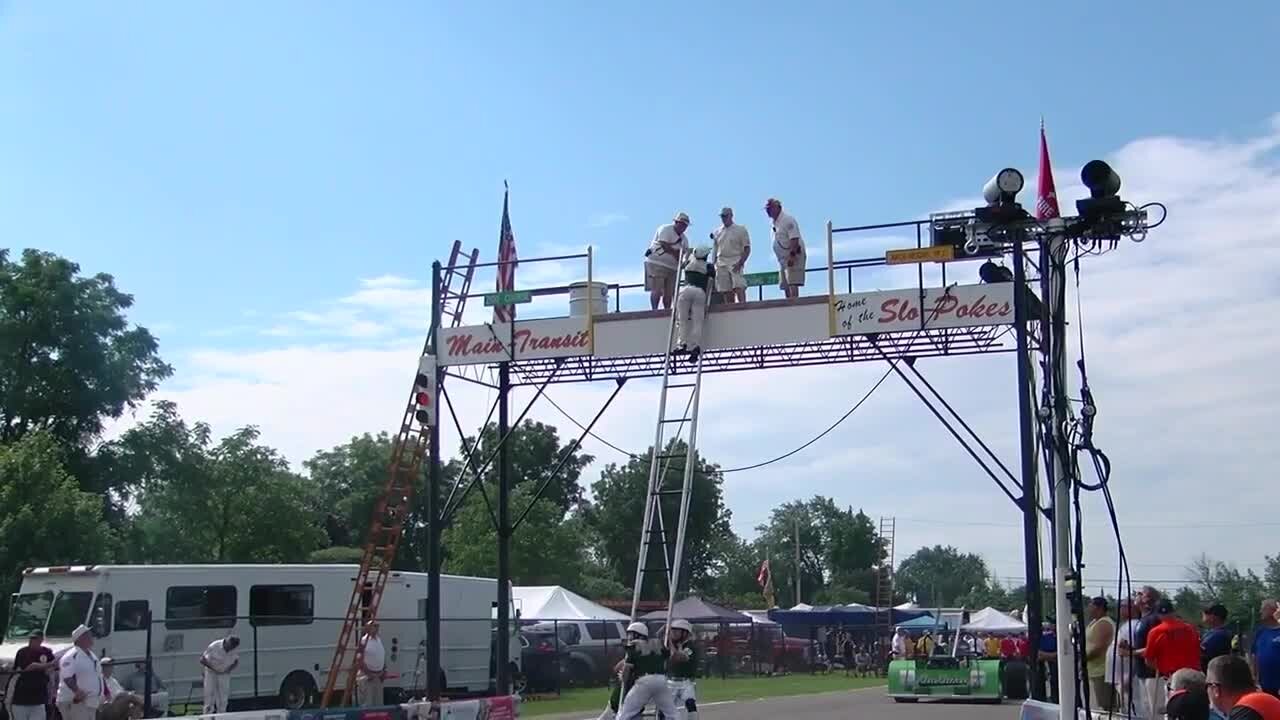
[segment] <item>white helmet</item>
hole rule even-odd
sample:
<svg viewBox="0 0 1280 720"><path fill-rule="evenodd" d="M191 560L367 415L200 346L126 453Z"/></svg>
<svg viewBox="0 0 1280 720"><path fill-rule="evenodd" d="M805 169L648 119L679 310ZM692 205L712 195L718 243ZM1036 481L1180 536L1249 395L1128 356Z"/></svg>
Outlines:
<svg viewBox="0 0 1280 720"><path fill-rule="evenodd" d="M700 246L693 249L693 255L694 257L700 260L704 260L708 257L710 253L710 249L704 246Z"/></svg>
<svg viewBox="0 0 1280 720"><path fill-rule="evenodd" d="M626 631L628 634L635 633L647 638L649 637L649 630L647 624L640 622L633 622L627 627Z"/></svg>
<svg viewBox="0 0 1280 720"><path fill-rule="evenodd" d="M672 621L670 627L674 630L682 630L688 633L692 634L692 627L688 620L682 619L677 619Z"/></svg>

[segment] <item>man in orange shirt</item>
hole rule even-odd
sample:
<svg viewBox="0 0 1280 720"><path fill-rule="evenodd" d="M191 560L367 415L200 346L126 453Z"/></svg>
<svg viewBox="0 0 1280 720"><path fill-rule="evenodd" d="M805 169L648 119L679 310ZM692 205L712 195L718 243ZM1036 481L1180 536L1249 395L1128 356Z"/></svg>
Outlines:
<svg viewBox="0 0 1280 720"><path fill-rule="evenodd" d="M1160 678L1167 680L1178 670L1185 668L1200 669L1200 649L1199 634L1195 627L1182 620L1175 614L1172 602L1166 598L1159 601L1156 610L1159 620L1158 624L1152 628L1148 636L1146 647L1141 651L1147 664L1152 667Z"/></svg>

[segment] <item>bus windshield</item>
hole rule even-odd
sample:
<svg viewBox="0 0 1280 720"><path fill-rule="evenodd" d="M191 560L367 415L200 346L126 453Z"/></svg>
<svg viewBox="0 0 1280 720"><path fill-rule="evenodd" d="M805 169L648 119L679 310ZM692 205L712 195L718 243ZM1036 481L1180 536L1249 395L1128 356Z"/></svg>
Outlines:
<svg viewBox="0 0 1280 720"><path fill-rule="evenodd" d="M57 596L50 611L48 622L45 632L46 636L53 638L69 638L72 632L80 625L86 623L93 596L92 592L60 592Z"/></svg>
<svg viewBox="0 0 1280 720"><path fill-rule="evenodd" d="M5 640L26 640L32 632L43 630L54 600L54 595L50 590L39 593L27 593L15 595L12 604L7 631L5 635Z"/></svg>

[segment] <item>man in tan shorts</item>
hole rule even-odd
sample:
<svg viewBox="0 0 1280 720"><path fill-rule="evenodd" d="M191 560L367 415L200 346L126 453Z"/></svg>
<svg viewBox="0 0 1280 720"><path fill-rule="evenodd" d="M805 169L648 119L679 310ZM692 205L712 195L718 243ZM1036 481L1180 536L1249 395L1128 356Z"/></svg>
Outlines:
<svg viewBox="0 0 1280 720"><path fill-rule="evenodd" d="M671 309L675 290L677 273L682 253L687 252L689 247L685 234L690 222L689 216L681 211L674 217L672 222L659 227L645 254L645 288L650 294L651 308L657 310L660 302L664 309Z"/></svg>
<svg viewBox="0 0 1280 720"><path fill-rule="evenodd" d="M726 303L746 303L746 283L744 273L745 264L750 254L750 238L746 227L733 222L733 210L725 206L721 211L722 227L711 235L715 245L715 269L716 285L715 289Z"/></svg>
<svg viewBox="0 0 1280 720"><path fill-rule="evenodd" d="M800 287L804 285L805 277L806 251L796 220L790 215L782 211L782 203L774 197L767 201L765 208L766 214L772 219L774 236L773 249L779 264L779 284L786 298L790 299L798 297Z"/></svg>

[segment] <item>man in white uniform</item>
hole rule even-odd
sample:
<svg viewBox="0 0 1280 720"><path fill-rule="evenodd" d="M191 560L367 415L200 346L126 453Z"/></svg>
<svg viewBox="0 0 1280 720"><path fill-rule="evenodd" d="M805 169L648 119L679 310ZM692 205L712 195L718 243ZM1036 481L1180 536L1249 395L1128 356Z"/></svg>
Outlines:
<svg viewBox="0 0 1280 720"><path fill-rule="evenodd" d="M91 650L94 639L88 627L81 625L72 632L73 647L64 652L59 660L59 679L56 700L58 710L64 720L94 720L98 708L101 703L103 683L98 659Z"/></svg>
<svg viewBox="0 0 1280 720"><path fill-rule="evenodd" d="M658 228L645 254L645 289L650 292L651 308L657 310L660 302L664 309L670 310L674 295L681 254L687 251L689 246L685 233L690 224L689 216L681 211L673 219L672 223L663 225Z"/></svg>
<svg viewBox="0 0 1280 720"><path fill-rule="evenodd" d="M635 682L623 698L618 715L619 720L639 720L647 704L652 703L658 713L667 718L675 718L676 714L666 675L666 665L671 656L670 646L658 640L650 640L648 628L644 623L634 622L627 627L628 647L625 658L627 675Z"/></svg>
<svg viewBox="0 0 1280 720"><path fill-rule="evenodd" d="M745 264L750 254L750 239L746 227L734 223L732 208L724 207L721 211L722 227L711 235L715 245L716 289L725 303L746 302L746 284L744 272Z"/></svg>
<svg viewBox="0 0 1280 720"><path fill-rule="evenodd" d="M708 294L717 270L707 262L709 251L705 248L697 248L684 265L685 285L681 288L677 301L676 313L677 325L677 353L689 352L691 363L696 363L700 355L702 335L706 313Z"/></svg>
<svg viewBox="0 0 1280 720"><path fill-rule="evenodd" d="M203 667L203 695L204 701L203 714L226 713L229 700L231 674L238 666L239 658L237 649L241 642L236 635L232 634L211 643L198 660Z"/></svg>
<svg viewBox="0 0 1280 720"><path fill-rule="evenodd" d="M1106 680L1114 687L1116 695L1116 707L1120 713L1131 713L1138 718L1149 714L1149 701L1146 694L1140 691L1140 680L1132 675L1132 659L1126 650L1122 652L1119 646L1131 647L1136 641L1137 633L1141 620L1130 600L1120 600L1118 607L1118 615L1120 626L1115 635L1112 645L1106 652Z"/></svg>
<svg viewBox="0 0 1280 720"><path fill-rule="evenodd" d="M790 215L783 212L781 202L775 198L770 198L765 205L766 214L772 219L774 236L773 249L779 264L779 285L788 299L798 297L799 289L805 282L806 250L796 220Z"/></svg>
<svg viewBox="0 0 1280 720"><path fill-rule="evenodd" d="M384 682L386 674L385 668L386 654L385 648L379 636L379 624L371 619L366 625L366 631L361 641L363 648L360 671L357 677L357 693L360 706L378 706L384 704Z"/></svg>

